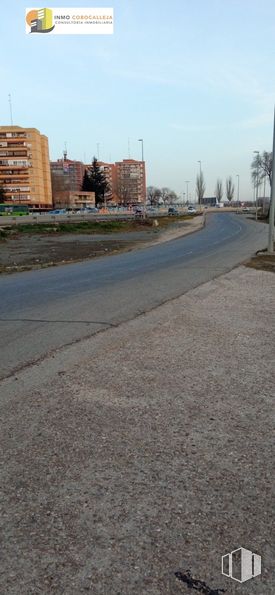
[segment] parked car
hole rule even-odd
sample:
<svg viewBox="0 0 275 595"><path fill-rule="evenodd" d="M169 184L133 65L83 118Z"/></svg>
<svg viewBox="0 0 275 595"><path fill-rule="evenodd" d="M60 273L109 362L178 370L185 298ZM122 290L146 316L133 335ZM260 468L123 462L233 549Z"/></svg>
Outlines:
<svg viewBox="0 0 275 595"><path fill-rule="evenodd" d="M189 205L187 211L189 214L194 214L196 213L196 209L193 207L195 206Z"/></svg>
<svg viewBox="0 0 275 595"><path fill-rule="evenodd" d="M138 205L136 208L135 206L133 211L135 215L135 216L139 217L137 216L142 216L144 212L143 208L142 207L138 207Z"/></svg>
<svg viewBox="0 0 275 595"><path fill-rule="evenodd" d="M179 215L179 210L178 212L177 208L173 207L169 207L168 210L168 214L169 216L173 216L174 214L174 216Z"/></svg>
<svg viewBox="0 0 275 595"><path fill-rule="evenodd" d="M47 214L54 215L63 215L67 213L67 209L56 209L51 211L50 212L49 210Z"/></svg>

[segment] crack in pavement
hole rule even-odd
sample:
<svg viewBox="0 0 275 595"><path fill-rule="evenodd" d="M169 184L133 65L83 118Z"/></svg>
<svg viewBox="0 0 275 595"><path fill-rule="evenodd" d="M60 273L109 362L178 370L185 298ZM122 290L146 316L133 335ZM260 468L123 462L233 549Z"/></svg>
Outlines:
<svg viewBox="0 0 275 595"><path fill-rule="evenodd" d="M198 579L192 578L190 570L188 570L184 572L179 571L175 572L175 575L178 580L185 583L188 587L188 588L193 589L199 591L205 595L218 595L226 591L223 589L213 589L208 586L205 582Z"/></svg>

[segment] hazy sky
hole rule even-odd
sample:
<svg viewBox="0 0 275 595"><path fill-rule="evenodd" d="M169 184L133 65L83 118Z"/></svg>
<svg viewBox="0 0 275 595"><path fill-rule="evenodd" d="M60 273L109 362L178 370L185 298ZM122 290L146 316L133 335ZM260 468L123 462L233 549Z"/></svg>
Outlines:
<svg viewBox="0 0 275 595"><path fill-rule="evenodd" d="M67 140L69 158L90 161L99 144L100 158L109 162L127 158L129 144L131 157L140 159L141 147L137 139L143 137L148 184L171 187L177 192L186 192L185 180L190 180L189 189L193 194L200 160L206 181L208 195L214 195L215 178L240 175L241 198L251 198L250 165L254 150L271 150L273 111L275 96L275 0L175 0L126 0L75 2L47 1L47 7L114 7L115 31L113 35L25 35L25 7L45 7L44 3L31 5L21 0L4 0L1 6L0 44L1 81L0 104L2 125L10 123L8 93L12 95L14 124L37 128L49 137L51 159L59 158Z"/></svg>

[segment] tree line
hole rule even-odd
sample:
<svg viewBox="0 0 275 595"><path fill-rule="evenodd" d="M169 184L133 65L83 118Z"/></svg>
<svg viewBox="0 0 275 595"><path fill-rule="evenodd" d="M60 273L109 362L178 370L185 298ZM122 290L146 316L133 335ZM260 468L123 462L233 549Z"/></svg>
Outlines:
<svg viewBox="0 0 275 595"><path fill-rule="evenodd" d="M161 203L167 205L172 204L179 201L180 197L173 191L166 187L162 188L158 188L154 186L149 186L147 189L147 199L152 206L157 205ZM196 192L199 204L203 203L206 187L204 176L203 172L197 175L196 182ZM226 197L229 202L233 200L235 188L233 182L232 176L230 176L226 179L225 186L225 191ZM216 184L215 191L214 190L217 202L220 202L224 194L222 179L218 179ZM186 197L186 203L189 203L188 197Z"/></svg>
<svg viewBox="0 0 275 595"><path fill-rule="evenodd" d="M160 188L153 186L149 186L147 189L147 199L153 207L161 204L159 203L168 205L177 202L179 198L177 194L172 190L167 187Z"/></svg>
<svg viewBox="0 0 275 595"><path fill-rule="evenodd" d="M234 196L235 188L233 181L232 176L226 177L225 185L225 189L224 191L222 179L218 178L217 180L214 192L214 196L216 197L216 202L220 203L225 192L226 199L230 202L232 201ZM202 204L205 192L205 187L206 189L203 172L199 172L201 173L197 175L196 182L196 192L198 199L198 204Z"/></svg>

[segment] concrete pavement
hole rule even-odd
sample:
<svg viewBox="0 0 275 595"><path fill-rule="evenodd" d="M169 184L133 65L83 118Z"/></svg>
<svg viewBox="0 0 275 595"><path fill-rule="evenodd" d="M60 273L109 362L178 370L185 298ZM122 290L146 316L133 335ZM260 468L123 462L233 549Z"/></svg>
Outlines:
<svg viewBox="0 0 275 595"><path fill-rule="evenodd" d="M1 383L1 444L2 452L1 509L2 553L0 579L0 592L6 595L56 594L129 595L192 594L192 589L178 578L189 571L207 595L221 594L223 588L228 594L272 595L275 589L272 484L274 477L272 443L274 400L274 274L240 267L132 320L51 354L39 364L30 366ZM262 556L262 575L241 585L221 575L221 556L241 545Z"/></svg>

